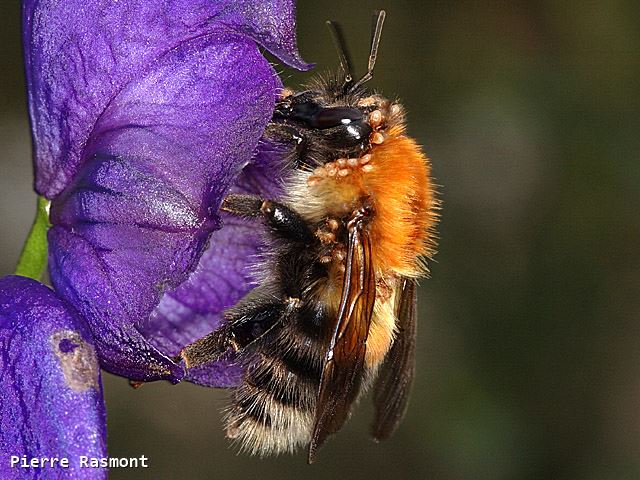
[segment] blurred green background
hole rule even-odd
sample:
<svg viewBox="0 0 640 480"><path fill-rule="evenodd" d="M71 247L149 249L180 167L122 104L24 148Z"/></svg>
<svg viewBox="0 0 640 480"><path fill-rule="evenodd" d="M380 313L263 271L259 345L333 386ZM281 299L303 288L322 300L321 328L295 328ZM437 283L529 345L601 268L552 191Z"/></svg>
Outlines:
<svg viewBox="0 0 640 480"><path fill-rule="evenodd" d="M377 446L367 437L372 408L365 400L342 432L328 442L315 466L306 466L304 454L264 460L236 455L223 435L219 410L225 403L225 393L186 385L149 384L134 392L122 378L104 375L109 421L109 447L111 456L148 456L149 470L113 470L110 479L211 479L234 478L292 479L640 479L640 83L640 10L636 2L453 2L332 0L299 2L299 48L306 59L317 63L320 71L337 66L337 58L323 21L334 18L342 23L359 72L366 64L371 10L385 8L388 14L373 86L403 99L409 113L409 132L423 144L431 159L444 203L440 251L421 290L417 380L406 419L394 438ZM35 199L31 191L30 149L19 38L19 2L4 0L1 7L0 144L3 148L0 182L0 275L11 273L32 218ZM310 76L284 70L285 83L294 87Z"/></svg>

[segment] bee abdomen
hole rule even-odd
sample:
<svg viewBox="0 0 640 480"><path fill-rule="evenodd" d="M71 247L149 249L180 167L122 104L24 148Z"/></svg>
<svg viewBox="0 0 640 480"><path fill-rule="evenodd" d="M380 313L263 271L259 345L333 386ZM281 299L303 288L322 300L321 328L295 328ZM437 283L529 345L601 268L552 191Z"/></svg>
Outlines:
<svg viewBox="0 0 640 480"><path fill-rule="evenodd" d="M227 414L227 435L240 443L242 449L261 455L294 451L298 447L308 444L313 423L317 393L320 380L322 359L315 348L299 341L290 341L296 335L284 328L277 337L257 350L254 361L247 369L243 382L233 393L232 405Z"/></svg>
<svg viewBox="0 0 640 480"><path fill-rule="evenodd" d="M258 368L249 372L246 376L244 382L249 390L256 392L264 392L264 394L270 396L273 401L283 406L308 411L312 409L314 405L315 396L311 394L317 390L317 383L312 379L297 376L295 373L285 370L286 366L285 364L278 365L277 361L265 359L266 361Z"/></svg>

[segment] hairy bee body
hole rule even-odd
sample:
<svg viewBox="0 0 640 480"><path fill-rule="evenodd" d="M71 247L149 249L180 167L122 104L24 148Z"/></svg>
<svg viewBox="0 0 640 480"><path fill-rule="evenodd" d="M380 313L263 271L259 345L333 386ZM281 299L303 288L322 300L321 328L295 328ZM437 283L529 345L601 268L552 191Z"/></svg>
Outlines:
<svg viewBox="0 0 640 480"><path fill-rule="evenodd" d="M403 108L379 96L372 97L363 92L351 100L355 105L373 103L378 107L369 114L369 121L374 123L371 135L373 142L357 156L349 158L315 158L316 168L296 168L286 180L284 203L300 214L316 237L311 248L272 237L270 251L275 253L267 260L264 285L275 297L288 299L295 307L286 323L264 335L243 353L250 361L242 384L232 393L232 404L227 415L227 434L252 453L265 454L287 452L309 443L325 353L328 347L328 320L338 314L342 291L347 243L346 227L351 213L366 205L373 209L369 227L377 282L375 305L367 342L362 393L368 387L394 341L397 321L394 310L398 282L401 277L417 278L425 274L424 259L432 254L435 247L432 230L436 220L434 192L430 182L429 164L415 141L404 135ZM322 98L331 98L332 84L320 83L315 86Z"/></svg>
<svg viewBox="0 0 640 480"><path fill-rule="evenodd" d="M309 463L328 436L339 431L360 395L373 385L376 410L373 434L379 440L392 434L404 414L414 370L416 319L416 279L427 273L425 261L434 253L438 203L431 183L429 162L416 142L405 134L403 106L361 86L371 77L385 12L377 13L367 74L355 83L343 47L339 47L344 76L317 80L299 93L284 89L265 133L266 141L285 144L290 149L284 181L284 196L279 199L263 199L253 195L231 194L223 201L222 210L237 217L262 220L268 229L259 285L224 314L224 326L183 349L181 355L188 369L210 362L233 350L246 369L241 384L233 390L226 414L227 435L248 451L262 455L294 451L298 446L309 445Z"/></svg>

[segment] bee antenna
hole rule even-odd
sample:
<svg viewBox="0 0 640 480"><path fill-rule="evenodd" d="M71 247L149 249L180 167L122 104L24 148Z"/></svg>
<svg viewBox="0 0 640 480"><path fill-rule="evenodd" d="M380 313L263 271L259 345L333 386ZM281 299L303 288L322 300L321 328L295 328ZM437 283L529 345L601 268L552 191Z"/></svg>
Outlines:
<svg viewBox="0 0 640 480"><path fill-rule="evenodd" d="M367 73L351 87L351 90L356 89L368 81L373 77L373 71L377 59L378 49L381 37L382 30L386 14L385 10L379 10L381 11L374 12L372 26L371 46L368 64Z"/></svg>
<svg viewBox="0 0 640 480"><path fill-rule="evenodd" d="M345 86L345 90L353 83L352 66L341 26L337 23L333 21L327 21L326 23L329 29L338 54L340 64L345 76L344 78Z"/></svg>

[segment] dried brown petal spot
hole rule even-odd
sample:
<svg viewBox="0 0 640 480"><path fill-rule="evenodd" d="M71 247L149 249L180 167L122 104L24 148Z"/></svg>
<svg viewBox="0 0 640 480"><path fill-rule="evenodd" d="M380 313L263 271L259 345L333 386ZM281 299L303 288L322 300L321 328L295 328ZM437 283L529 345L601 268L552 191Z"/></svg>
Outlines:
<svg viewBox="0 0 640 480"><path fill-rule="evenodd" d="M99 390L99 371L98 362L94 348L85 341L78 332L67 330L62 330L54 333L50 336L52 350L59 360L66 385L74 391L80 393L92 388Z"/></svg>

